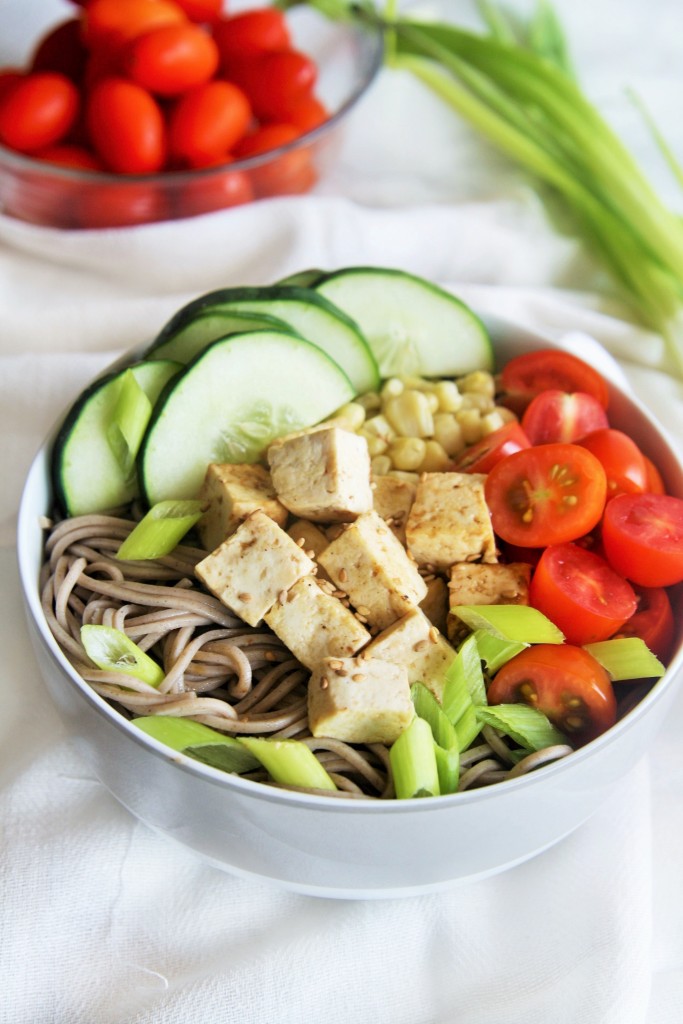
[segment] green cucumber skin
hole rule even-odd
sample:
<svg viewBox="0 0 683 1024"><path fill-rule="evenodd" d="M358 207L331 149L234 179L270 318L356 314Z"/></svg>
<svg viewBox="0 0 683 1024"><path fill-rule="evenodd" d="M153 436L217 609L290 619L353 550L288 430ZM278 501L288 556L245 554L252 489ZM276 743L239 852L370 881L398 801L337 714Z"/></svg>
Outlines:
<svg viewBox="0 0 683 1024"><path fill-rule="evenodd" d="M318 268L310 268L295 273L279 280L277 286L312 288L325 277L328 272Z"/></svg>
<svg viewBox="0 0 683 1024"><path fill-rule="evenodd" d="M103 396L104 389L109 388L131 368L154 406L172 379L183 369L181 365L169 360L144 359L118 370L109 371L94 381L82 391L67 413L56 435L51 452L50 469L53 494L58 508L68 516L108 510L108 506L85 508L75 502L69 495L71 488L69 480L70 466L69 459L70 445L77 442L76 434L92 402ZM137 488L126 487L125 482L113 480L112 493L118 489L119 497L111 507L118 507L127 503L137 496ZM150 379L145 381L148 371L152 371ZM105 437L102 444L108 445Z"/></svg>
<svg viewBox="0 0 683 1024"><path fill-rule="evenodd" d="M416 287L426 294L430 293L440 302L446 302L455 310L459 311L467 323L477 335L478 360L460 366L454 358L450 365L431 369L425 376L449 375L469 372L475 369L492 370L494 366L493 346L488 332L483 322L465 303L450 292L436 284L417 275L395 268L359 265L340 269L326 273L317 283L312 286L312 290L325 297L353 317L336 294L338 290L336 286L340 283L353 283L353 277L373 277L381 287L382 279L389 284L393 282L404 282L411 287ZM365 335L369 345L373 349L373 342L359 315L355 319L360 329ZM380 361L378 351L373 351L376 361ZM417 368L411 372L424 372ZM382 377L386 376L387 372L382 372Z"/></svg>
<svg viewBox="0 0 683 1024"><path fill-rule="evenodd" d="M160 343L156 342L148 351L149 356L155 358L168 358L186 365L209 344L231 333L243 333L250 330L266 329L291 330L283 320L265 313L251 313L217 307L208 307Z"/></svg>
<svg viewBox="0 0 683 1024"><path fill-rule="evenodd" d="M285 346L295 360L297 351L310 360L312 368L326 374L327 379L334 382L334 401L317 409L314 416L303 416L284 431L304 429L324 419L353 398L355 393L352 383L342 369L318 346L288 331L253 331L240 335L231 335L211 343L190 362L165 388L155 406L138 454L137 467L139 492L149 507L165 498L195 497L209 461L217 461L202 446L205 439L200 437L198 443L200 451L191 475L195 478L189 487L183 484L167 494L160 486L152 462L176 466L180 447L175 436L165 455L161 454L168 440L162 446L157 435L164 429L172 438L175 430L166 428L164 420L175 415L171 407L175 402L186 403L181 391L198 372L203 373L210 360L230 346L230 356L239 348L238 359L247 356L252 365L251 374L253 380L253 364L258 355L259 339L264 337L267 343L274 337L277 347ZM225 407L225 396L229 395L230 379L220 382L215 372L208 377L209 385L223 388L220 404ZM204 389L197 407L200 415L212 402ZM279 394L287 383L282 372L272 386ZM191 432L189 428L182 436L183 442L191 436L196 445L199 430ZM296 401L300 407L301 389L296 389ZM238 387L236 394L238 401L243 393ZM315 392L315 401L319 401L319 387ZM252 396L257 403L260 395Z"/></svg>

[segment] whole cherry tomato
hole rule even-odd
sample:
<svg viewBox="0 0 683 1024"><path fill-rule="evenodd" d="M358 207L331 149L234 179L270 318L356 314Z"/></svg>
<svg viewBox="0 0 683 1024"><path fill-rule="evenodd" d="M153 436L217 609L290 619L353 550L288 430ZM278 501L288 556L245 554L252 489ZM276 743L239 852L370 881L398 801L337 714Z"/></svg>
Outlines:
<svg viewBox="0 0 683 1024"><path fill-rule="evenodd" d="M82 170L103 171L104 167L101 161L89 150L82 146L71 144L62 143L42 150L32 155L38 159L64 167L69 167Z"/></svg>
<svg viewBox="0 0 683 1024"><path fill-rule="evenodd" d="M284 13L276 8L259 8L239 13L219 20L211 28L220 52L224 71L231 58L242 57L268 51L282 51L291 48L291 37Z"/></svg>
<svg viewBox="0 0 683 1024"><path fill-rule="evenodd" d="M523 429L532 445L552 443L570 443L578 440L588 433L609 426L604 407L591 394L580 392L569 393L558 390L545 390L532 399L523 414L521 422Z"/></svg>
<svg viewBox="0 0 683 1024"><path fill-rule="evenodd" d="M606 479L604 471L598 460L587 450L572 444L548 444L524 449L511 455L494 465L485 480L485 494L495 533L510 544L535 548L575 540L587 533L600 521L606 499Z"/></svg>
<svg viewBox="0 0 683 1024"><path fill-rule="evenodd" d="M683 499L671 496L646 493L642 494L620 494L607 503L602 521L602 539L606 556L611 565L624 577L643 587L664 587L683 581Z"/></svg>
<svg viewBox="0 0 683 1024"><path fill-rule="evenodd" d="M576 544L567 543L546 547L538 563L531 580L529 596L530 604L548 617L562 631L568 642L580 645L608 639L635 613L637 605L635 593L629 583L614 571L604 559Z"/></svg>
<svg viewBox="0 0 683 1024"><path fill-rule="evenodd" d="M223 0L175 0L176 4L180 7L191 21L199 23L209 23L214 21L220 16L223 6Z"/></svg>
<svg viewBox="0 0 683 1024"><path fill-rule="evenodd" d="M218 66L218 49L212 37L198 25L188 24L163 25L137 36L127 47L122 60L123 66L130 77L140 85L154 94L167 97L179 95L210 80Z"/></svg>
<svg viewBox="0 0 683 1024"><path fill-rule="evenodd" d="M316 182L316 171L311 158L310 148L302 147L266 159L249 170L255 193L257 197L306 193ZM300 137L300 130L291 125L283 124L267 124L244 137L234 150L234 156L241 159L268 154L289 145Z"/></svg>
<svg viewBox="0 0 683 1024"><path fill-rule="evenodd" d="M106 78L96 84L88 98L86 110L87 128L95 150L109 168L117 172L127 174L143 174L157 172L163 167L166 153L166 135L163 115L158 105L150 93L135 83L121 78Z"/></svg>
<svg viewBox="0 0 683 1024"><path fill-rule="evenodd" d="M648 473L644 457L633 440L621 431L611 428L603 428L588 434L576 442L592 452L601 463L605 471L607 479L607 499L621 493L640 493L648 490Z"/></svg>
<svg viewBox="0 0 683 1024"><path fill-rule="evenodd" d="M75 82L80 82L84 73L88 52L82 39L81 22L79 18L73 18L59 24L41 37L34 50L30 65L31 71L51 71L61 73Z"/></svg>
<svg viewBox="0 0 683 1024"><path fill-rule="evenodd" d="M300 131L305 133L318 127L329 119L330 115L324 104L314 95L308 92L288 104L287 122L297 127Z"/></svg>
<svg viewBox="0 0 683 1024"><path fill-rule="evenodd" d="M230 170L228 165L225 170L199 176L184 188L178 199L178 209L182 216L194 216L247 203L254 199L253 188L248 174L242 171Z"/></svg>
<svg viewBox="0 0 683 1024"><path fill-rule="evenodd" d="M645 588L635 586L635 590L638 603L636 611L618 631L617 636L624 637L639 637L662 662L666 663L672 652L675 635L675 624L672 606L665 588Z"/></svg>
<svg viewBox="0 0 683 1024"><path fill-rule="evenodd" d="M10 67L6 67L0 71L0 99L25 77L24 72L18 68Z"/></svg>
<svg viewBox="0 0 683 1024"><path fill-rule="evenodd" d="M465 450L456 460L453 468L459 472L488 473L497 462L509 455L525 448L529 448L531 444L522 427L516 420L512 420L498 429L485 436L479 441Z"/></svg>
<svg viewBox="0 0 683 1024"><path fill-rule="evenodd" d="M180 97L170 114L169 127L170 155L179 166L196 167L209 166L221 158L226 157L248 129L252 116L250 104L243 91L235 83L219 80L214 80L192 90Z"/></svg>
<svg viewBox="0 0 683 1024"><path fill-rule="evenodd" d="M100 229L133 226L164 220L168 213L163 193L155 184L143 182L122 180L121 182L98 182L95 188L82 187L77 198L75 217L78 227L89 229Z"/></svg>
<svg viewBox="0 0 683 1024"><path fill-rule="evenodd" d="M657 466L652 461L649 457L643 454L643 458L645 463L647 476L647 486L646 490L650 493L657 494L666 494L666 488L662 477Z"/></svg>
<svg viewBox="0 0 683 1024"><path fill-rule="evenodd" d="M91 0L85 8L83 16L83 37L87 46L91 49L103 46L109 49L116 48L138 35L160 25L184 23L188 20L183 10L171 0Z"/></svg>
<svg viewBox="0 0 683 1024"><path fill-rule="evenodd" d="M79 108L79 93L73 82L64 75L53 72L36 72L27 75L17 82L0 97L0 142L12 149L25 153L33 153L64 138L76 120Z"/></svg>
<svg viewBox="0 0 683 1024"><path fill-rule="evenodd" d="M573 746L580 746L599 736L616 722L616 701L610 677L602 666L583 648L565 644L540 644L529 647L508 661L497 673L488 689L489 704L525 703L545 713L552 723L567 736Z"/></svg>
<svg viewBox="0 0 683 1024"><path fill-rule="evenodd" d="M225 66L225 75L243 89L249 99L255 114L260 120L287 123L289 107L311 92L317 79L317 67L313 60L305 54L292 50L260 53L256 55L233 60Z"/></svg>
<svg viewBox="0 0 683 1024"><path fill-rule="evenodd" d="M606 409L609 403L609 388L603 377L586 362L571 354L560 350L550 349L544 349L526 353L509 360L502 370L501 379L502 387L507 397L521 402L522 406L530 401L536 395L545 390L561 390L569 393L580 392L591 394Z"/></svg>

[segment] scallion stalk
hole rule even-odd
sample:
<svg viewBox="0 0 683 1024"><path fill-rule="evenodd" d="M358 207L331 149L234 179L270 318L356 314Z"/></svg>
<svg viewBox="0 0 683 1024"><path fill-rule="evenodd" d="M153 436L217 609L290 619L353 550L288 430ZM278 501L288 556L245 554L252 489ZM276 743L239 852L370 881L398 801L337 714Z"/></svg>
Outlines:
<svg viewBox="0 0 683 1024"><path fill-rule="evenodd" d="M433 734L440 791L442 795L455 792L458 786L460 762L460 746L457 732L442 709L438 701L431 691L423 683L416 683L411 688L411 696L418 716L428 722Z"/></svg>
<svg viewBox="0 0 683 1024"><path fill-rule="evenodd" d="M333 780L308 746L300 741L292 739L277 739L270 737L255 737L241 737L240 741L261 764L275 782L281 785L302 788L325 790L337 790Z"/></svg>
<svg viewBox="0 0 683 1024"><path fill-rule="evenodd" d="M116 554L116 559L129 561L138 560L148 560L163 557L171 553L186 534L201 517L203 510L202 502L191 500L165 500L154 505L121 544Z"/></svg>
<svg viewBox="0 0 683 1024"><path fill-rule="evenodd" d="M567 738L548 720L547 716L537 709L521 703L492 705L477 708L476 713L481 725L489 725L508 736L526 750L533 751L558 744L567 744Z"/></svg>
<svg viewBox="0 0 683 1024"><path fill-rule="evenodd" d="M640 637L621 637L585 645L585 649L602 665L614 681L659 678L665 673L665 667L649 649Z"/></svg>
<svg viewBox="0 0 683 1024"><path fill-rule="evenodd" d="M97 667L104 671L119 673L130 676L152 687L158 687L165 675L163 668L136 644L121 630L104 625L86 624L81 627L80 632L81 641L88 656Z"/></svg>
<svg viewBox="0 0 683 1024"><path fill-rule="evenodd" d="M500 640L527 645L540 643L559 644L564 641L564 636L557 626L538 610L528 605L462 605L452 608L453 612L474 631L481 630L488 631Z"/></svg>
<svg viewBox="0 0 683 1024"><path fill-rule="evenodd" d="M260 763L239 739L225 735L201 723L185 718L157 715L143 716L132 720L131 725L174 750L182 752L195 759L223 771L238 774L254 770Z"/></svg>
<svg viewBox="0 0 683 1024"><path fill-rule="evenodd" d="M429 723L417 715L391 746L389 754L397 799L436 796L440 795L440 784L433 735Z"/></svg>

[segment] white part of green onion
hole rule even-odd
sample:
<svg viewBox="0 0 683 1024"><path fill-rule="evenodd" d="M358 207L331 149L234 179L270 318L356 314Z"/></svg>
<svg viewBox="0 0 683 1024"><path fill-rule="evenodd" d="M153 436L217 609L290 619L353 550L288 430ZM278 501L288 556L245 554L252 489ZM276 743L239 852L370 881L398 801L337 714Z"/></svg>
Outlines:
<svg viewBox="0 0 683 1024"><path fill-rule="evenodd" d="M152 687L158 687L165 676L163 668L139 647L121 630L103 625L87 624L81 627L80 634L82 643L87 655L96 666L104 671L115 672L130 676Z"/></svg>
<svg viewBox="0 0 683 1024"><path fill-rule="evenodd" d="M155 559L169 555L201 517L203 510L202 502L191 500L165 500L155 504L122 543L116 554L116 559L129 561Z"/></svg>
<svg viewBox="0 0 683 1024"><path fill-rule="evenodd" d="M240 737L239 742L243 744L263 766L274 781L282 785L300 788L326 790L337 790L335 783L307 745L297 740L289 739L277 739L269 737Z"/></svg>
<svg viewBox="0 0 683 1024"><path fill-rule="evenodd" d="M665 673L665 667L649 649L640 637L621 637L585 645L584 649L598 661L608 673L613 681L619 681L639 679L660 678Z"/></svg>

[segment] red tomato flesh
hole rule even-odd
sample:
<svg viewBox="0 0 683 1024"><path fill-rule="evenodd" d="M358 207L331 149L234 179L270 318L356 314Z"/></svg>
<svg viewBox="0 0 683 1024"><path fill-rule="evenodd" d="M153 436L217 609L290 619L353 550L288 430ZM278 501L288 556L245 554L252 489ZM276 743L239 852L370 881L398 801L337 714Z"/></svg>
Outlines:
<svg viewBox="0 0 683 1024"><path fill-rule="evenodd" d="M635 587L638 602L636 611L618 631L618 637L639 637L647 646L663 663L667 662L672 653L675 636L675 624L672 606L665 588L649 588Z"/></svg>
<svg viewBox="0 0 683 1024"><path fill-rule="evenodd" d="M511 659L499 670L488 689L489 704L525 703L543 712L557 728L565 734L572 746L578 747L599 736L615 723L617 710L614 692L608 672L583 648L566 644L556 645L541 644L529 647Z"/></svg>
<svg viewBox="0 0 683 1024"><path fill-rule="evenodd" d="M488 474L485 484L485 496L491 515L494 532L503 540L516 546L537 548L574 540L589 532L598 524L603 511L606 495L606 478L603 468L593 454L577 445L549 444L525 449L511 455L497 463Z"/></svg>
<svg viewBox="0 0 683 1024"><path fill-rule="evenodd" d="M644 587L664 587L683 581L683 500L672 496L645 493L647 494L622 494L609 501L606 507L602 525L602 539L606 556L612 566L624 577Z"/></svg>
<svg viewBox="0 0 683 1024"><path fill-rule="evenodd" d="M502 370L501 380L503 390L508 396L528 402L531 398L545 390L561 390L569 393L580 392L591 394L606 409L609 403L609 389L603 377L588 364L577 357L565 352L553 349L543 349L538 351L526 353L510 360Z"/></svg>
<svg viewBox="0 0 683 1024"><path fill-rule="evenodd" d="M555 443L571 443L583 437L590 432L608 427L608 420L603 406L590 394L582 392L567 393L558 389L545 391L533 398L524 412L521 423L524 430L532 445Z"/></svg>
<svg viewBox="0 0 683 1024"><path fill-rule="evenodd" d="M615 572L604 559L575 544L568 543L547 547L537 565L531 581L529 595L530 603L549 618L564 634L569 643L580 645L608 639L635 613L637 606L636 596L630 584Z"/></svg>
<svg viewBox="0 0 683 1024"><path fill-rule="evenodd" d="M504 457L531 446L531 444L522 427L517 421L513 420L482 438L479 442L467 448L456 460L453 468L460 472L487 473Z"/></svg>

